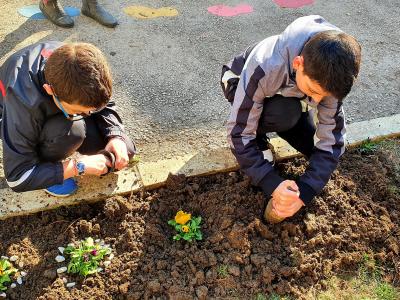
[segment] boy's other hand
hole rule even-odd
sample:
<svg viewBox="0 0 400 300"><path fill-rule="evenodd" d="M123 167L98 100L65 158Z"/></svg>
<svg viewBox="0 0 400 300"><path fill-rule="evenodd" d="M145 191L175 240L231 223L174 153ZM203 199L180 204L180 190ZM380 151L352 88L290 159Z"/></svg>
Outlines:
<svg viewBox="0 0 400 300"><path fill-rule="evenodd" d="M290 180L285 180L276 188L272 194L272 206L277 216L284 218L290 217L294 215L301 207L305 205L299 197L300 193L297 185L294 181Z"/></svg>
<svg viewBox="0 0 400 300"><path fill-rule="evenodd" d="M111 138L105 148L105 150L106 150L114 154L116 159L115 162L115 167L118 171L124 168L128 165L129 160L127 147L125 143L122 139L118 138Z"/></svg>
<svg viewBox="0 0 400 300"><path fill-rule="evenodd" d="M85 164L85 174L100 176L107 173L109 168L106 166L111 164L111 163L103 154L100 154L96 155L84 156L79 159L81 161Z"/></svg>

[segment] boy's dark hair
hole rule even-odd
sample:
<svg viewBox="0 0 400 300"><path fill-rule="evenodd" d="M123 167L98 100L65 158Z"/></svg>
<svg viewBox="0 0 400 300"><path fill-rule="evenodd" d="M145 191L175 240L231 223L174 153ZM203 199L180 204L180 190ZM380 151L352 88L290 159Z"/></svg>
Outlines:
<svg viewBox="0 0 400 300"><path fill-rule="evenodd" d="M309 40L305 45L302 54L304 61L304 73L313 80L317 82L325 90L340 100L346 97L350 91L355 80L359 73L361 57L361 47L354 37L342 32L331 30L318 33Z"/></svg>
<svg viewBox="0 0 400 300"><path fill-rule="evenodd" d="M70 43L57 48L51 55L46 63L44 72L47 83L51 85L55 93L61 100L71 104L78 104L87 107L92 107L99 108L106 105L111 97L112 91L112 78L109 66L106 59L100 50L91 44L85 43Z"/></svg>

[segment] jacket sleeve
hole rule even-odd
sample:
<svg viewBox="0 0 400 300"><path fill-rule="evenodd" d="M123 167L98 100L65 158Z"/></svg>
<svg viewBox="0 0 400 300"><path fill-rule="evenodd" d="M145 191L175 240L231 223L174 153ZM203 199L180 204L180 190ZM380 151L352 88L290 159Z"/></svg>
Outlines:
<svg viewBox="0 0 400 300"><path fill-rule="evenodd" d="M316 132L317 142L310 157L309 165L305 172L299 179L298 184L300 191L300 197L306 204L310 203L314 196L320 193L328 181L331 175L336 168L338 164L340 156L345 152L345 136L346 132L343 106L342 102L330 97L328 97L318 104L318 120Z"/></svg>
<svg viewBox="0 0 400 300"><path fill-rule="evenodd" d="M254 184L261 187L266 197L269 197L275 189L283 180L281 177L276 174L271 164L264 159L262 151L258 147L255 139L259 121L263 108L265 98L275 95L281 85L281 81L274 79L279 77L280 69L284 65L269 66L267 75L254 56L248 59L240 77L231 110L227 126L228 141L232 151L236 158L241 168L251 179Z"/></svg>
<svg viewBox="0 0 400 300"><path fill-rule="evenodd" d="M5 176L8 184L10 188L17 192L21 192L45 188L57 184L63 183L63 167L61 162L53 163L41 163L36 150L40 136L40 127L35 118L26 106L19 101L12 91L7 91L7 95L4 97L1 134L3 149L3 157Z"/></svg>
<svg viewBox="0 0 400 300"><path fill-rule="evenodd" d="M116 110L116 106L114 101L110 101L104 109L97 113L93 115L96 119L96 123L100 131L107 141L111 136L118 136L125 137L124 128L120 117Z"/></svg>

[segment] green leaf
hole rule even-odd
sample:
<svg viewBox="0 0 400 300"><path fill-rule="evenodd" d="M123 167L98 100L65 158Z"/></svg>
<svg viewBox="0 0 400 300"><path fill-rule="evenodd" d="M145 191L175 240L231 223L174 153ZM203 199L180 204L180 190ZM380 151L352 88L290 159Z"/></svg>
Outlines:
<svg viewBox="0 0 400 300"><path fill-rule="evenodd" d="M183 239L187 241L191 240L191 237L189 235L185 235L184 234Z"/></svg>
<svg viewBox="0 0 400 300"><path fill-rule="evenodd" d="M194 218L194 220L197 226L199 226L202 220L201 216L200 216L196 218Z"/></svg>
<svg viewBox="0 0 400 300"><path fill-rule="evenodd" d="M178 234L174 236L173 239L177 241L179 241L181 238L182 237Z"/></svg>
<svg viewBox="0 0 400 300"><path fill-rule="evenodd" d="M170 225L175 226L176 224L175 220L169 220L168 223Z"/></svg>
<svg viewBox="0 0 400 300"><path fill-rule="evenodd" d="M197 234L195 236L196 240L202 240L203 236L202 238L202 234L200 231L195 233Z"/></svg>

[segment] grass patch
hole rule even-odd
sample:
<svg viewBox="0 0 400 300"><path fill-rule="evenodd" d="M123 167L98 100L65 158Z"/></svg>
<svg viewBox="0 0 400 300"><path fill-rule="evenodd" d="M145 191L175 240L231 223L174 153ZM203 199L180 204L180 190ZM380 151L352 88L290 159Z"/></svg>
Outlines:
<svg viewBox="0 0 400 300"><path fill-rule="evenodd" d="M279 296L278 294L274 293L273 293L268 296L262 293L257 293L255 297L254 296L254 300L291 300L293 299L286 297L288 296Z"/></svg>
<svg viewBox="0 0 400 300"><path fill-rule="evenodd" d="M228 266L223 264L224 265L219 265L217 269L217 271L218 277L222 278L226 278L228 275Z"/></svg>
<svg viewBox="0 0 400 300"><path fill-rule="evenodd" d="M359 147L359 150L361 154L369 155L374 153L378 148L379 147L379 143L378 142L374 142L368 139L369 140L364 141Z"/></svg>
<svg viewBox="0 0 400 300"><path fill-rule="evenodd" d="M390 284L391 283L384 282L382 278L384 269L368 254L364 254L362 262L360 263L358 272L355 276L349 277L332 277L327 283L327 290L324 292L312 297L312 299L323 300L396 300L400 299L400 291Z"/></svg>

